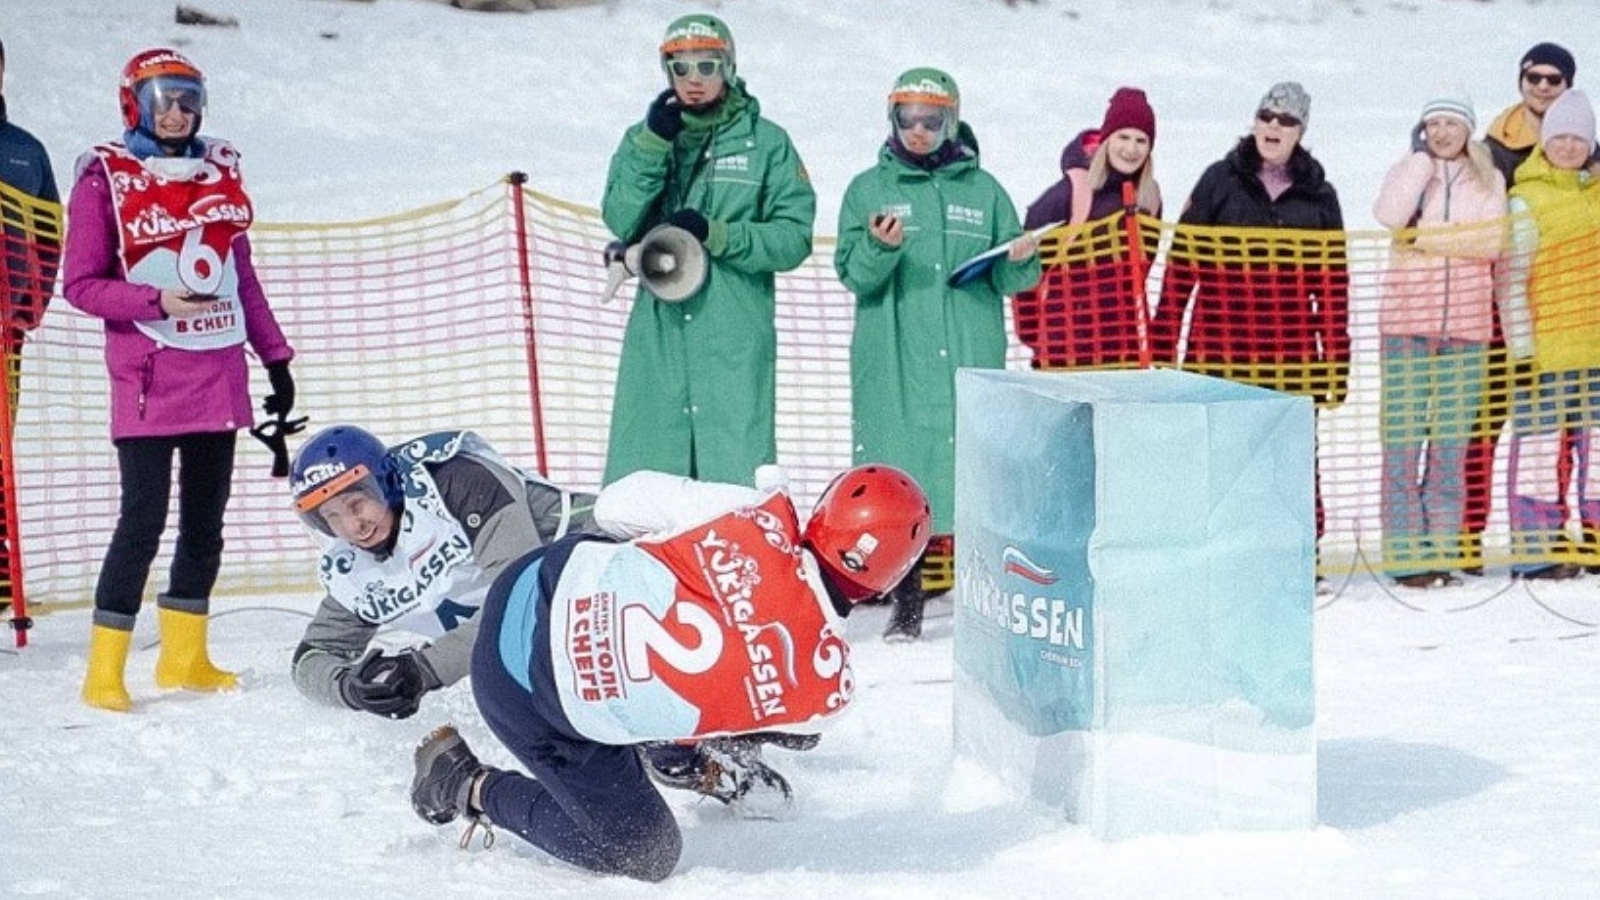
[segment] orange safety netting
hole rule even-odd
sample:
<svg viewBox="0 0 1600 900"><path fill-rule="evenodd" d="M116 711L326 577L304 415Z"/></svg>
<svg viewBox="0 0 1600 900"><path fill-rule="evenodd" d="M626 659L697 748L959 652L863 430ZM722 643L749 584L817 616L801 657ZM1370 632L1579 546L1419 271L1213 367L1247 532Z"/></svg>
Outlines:
<svg viewBox="0 0 1600 900"><path fill-rule="evenodd" d="M251 232L259 274L296 355L299 408L313 430L343 420L363 425L390 442L435 429L474 428L514 461L581 490L597 487L603 467L617 357L633 291L629 283L607 304L602 248L611 239L595 211L529 191L514 179L458 200L364 222L257 225ZM1322 571L1404 569L1414 548L1384 538L1407 524L1385 521L1384 484L1400 482L1394 450L1415 439L1418 413L1383 392L1408 383L1425 397L1442 376L1429 361L1387 354L1380 330L1396 290L1425 296L1436 275L1454 279L1441 298L1472 288L1497 293L1509 265L1417 267L1426 250L1472 239L1453 232L1407 234L1194 228L1118 216L1047 236L1045 281L1014 300L1012 367L1027 368L1175 366L1310 396L1317 402ZM15 431L4 447L19 490L6 492L7 521L21 524L28 599L43 604L88 603L117 511L116 455L109 443L100 324L58 299L27 342ZM854 302L833 273L831 240L822 239L803 266L779 277L778 443L799 502L808 505L850 460L849 341ZM1519 558L1568 559L1569 547L1512 541L1507 513L1508 440L1492 440L1510 407L1506 384L1520 376L1488 343L1461 349L1452 362L1482 373L1473 397L1443 411L1469 423L1464 434L1435 430L1444 444L1462 444L1462 531L1482 530L1482 556L1491 566ZM290 510L286 483L269 477L270 456L256 441L241 438L220 592L313 591L316 543ZM1539 335L1600 328L1596 252L1556 244L1542 249L1545 316L1535 318ZM1562 421L1554 451L1526 445L1523 468L1570 466L1562 496L1576 519L1584 478L1600 479L1578 456L1585 420ZM19 217L19 246L58 234L52 209ZM930 589L950 585L949 558L937 553L923 572ZM1424 322L1450 311L1420 303L1409 314ZM1550 308L1558 282L1581 299ZM151 592L161 589L169 548L153 568ZM16 196L0 192L10 237ZM258 366L254 395L268 393ZM1579 408L1590 388L1574 385ZM1507 247L1504 222L1492 238Z"/></svg>

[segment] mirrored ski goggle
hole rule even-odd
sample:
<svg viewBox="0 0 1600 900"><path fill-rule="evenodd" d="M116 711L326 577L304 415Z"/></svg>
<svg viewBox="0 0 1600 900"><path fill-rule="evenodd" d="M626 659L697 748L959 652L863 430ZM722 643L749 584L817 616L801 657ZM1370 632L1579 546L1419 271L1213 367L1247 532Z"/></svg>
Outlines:
<svg viewBox="0 0 1600 900"><path fill-rule="evenodd" d="M165 76L152 79L141 84L138 89L142 104L155 115L164 115L176 107L191 115L200 115L205 110L206 100L204 85L190 78L173 76Z"/></svg>
<svg viewBox="0 0 1600 900"><path fill-rule="evenodd" d="M896 109L895 114L895 124L899 130L908 131L916 127L920 127L930 132L939 133L943 131L947 120L946 114L941 111L936 111L918 114L906 109Z"/></svg>
<svg viewBox="0 0 1600 900"><path fill-rule="evenodd" d="M721 56L712 56L694 59L672 59L668 61L669 70L675 78L686 78L693 75L703 79L707 79L717 76L722 70L724 62Z"/></svg>

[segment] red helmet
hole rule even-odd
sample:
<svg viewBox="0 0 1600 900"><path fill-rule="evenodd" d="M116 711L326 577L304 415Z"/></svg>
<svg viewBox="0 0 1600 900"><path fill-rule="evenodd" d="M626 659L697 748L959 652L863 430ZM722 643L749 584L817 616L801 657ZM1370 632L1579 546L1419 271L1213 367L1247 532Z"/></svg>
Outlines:
<svg viewBox="0 0 1600 900"><path fill-rule="evenodd" d="M814 551L825 572L853 603L886 594L902 580L922 556L931 534L931 511L927 497L915 480L903 470L875 463L846 470L831 483L818 502L805 529L804 540Z"/></svg>
<svg viewBox="0 0 1600 900"><path fill-rule="evenodd" d="M188 102L198 104L192 111L198 116L204 109L205 98L204 77L200 70L183 55L172 49L156 48L140 52L131 58L123 68L119 89L119 100L125 129L143 128L154 133L151 109L158 94L188 95Z"/></svg>

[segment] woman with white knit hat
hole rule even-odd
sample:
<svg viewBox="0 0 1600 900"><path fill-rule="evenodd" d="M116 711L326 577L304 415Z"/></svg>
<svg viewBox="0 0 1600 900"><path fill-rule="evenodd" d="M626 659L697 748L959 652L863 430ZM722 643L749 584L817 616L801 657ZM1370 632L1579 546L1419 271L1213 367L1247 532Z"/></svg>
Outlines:
<svg viewBox="0 0 1600 900"><path fill-rule="evenodd" d="M1374 204L1374 218L1395 233L1394 249L1385 276L1379 319L1382 367L1380 412L1383 465L1381 504L1385 569L1402 587L1430 588L1460 583L1450 570L1460 564L1466 450L1481 397L1494 318L1493 262L1504 250L1506 203L1504 182L1486 146L1470 139L1477 123L1471 100L1459 91L1444 92L1424 104L1409 152L1390 169Z"/></svg>
<svg viewBox="0 0 1600 900"><path fill-rule="evenodd" d="M1593 459L1600 440L1600 263L1600 181L1586 165L1596 149L1595 112L1586 94L1573 88L1555 100L1542 118L1539 144L1517 171L1510 202L1513 223L1510 274L1502 319L1509 354L1527 374L1514 388L1512 402L1512 441L1508 470L1515 577L1566 579L1579 573L1569 541L1563 469L1576 473L1578 516L1586 543L1594 544L1600 536L1600 460Z"/></svg>

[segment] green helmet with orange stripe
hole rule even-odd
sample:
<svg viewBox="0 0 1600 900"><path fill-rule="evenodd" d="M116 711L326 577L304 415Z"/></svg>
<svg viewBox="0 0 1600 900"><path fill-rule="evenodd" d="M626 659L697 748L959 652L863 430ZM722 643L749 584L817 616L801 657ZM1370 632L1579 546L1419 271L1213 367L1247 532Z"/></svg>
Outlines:
<svg viewBox="0 0 1600 900"><path fill-rule="evenodd" d="M675 20L668 26L660 46L660 63L671 84L669 61L674 55L694 51L711 51L720 55L723 61L724 78L730 82L736 77L735 45L731 32L723 21L713 15L698 13L683 16Z"/></svg>
<svg viewBox="0 0 1600 900"><path fill-rule="evenodd" d="M954 139L959 131L960 98L959 89L954 79L943 71L929 67L918 67L906 71L897 78L888 97L887 112L892 130L898 127L895 114L897 106L915 104L946 108L947 112L942 137L946 141Z"/></svg>

